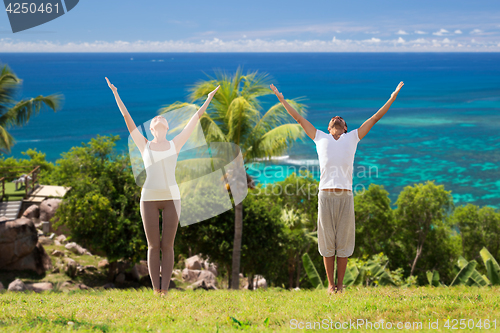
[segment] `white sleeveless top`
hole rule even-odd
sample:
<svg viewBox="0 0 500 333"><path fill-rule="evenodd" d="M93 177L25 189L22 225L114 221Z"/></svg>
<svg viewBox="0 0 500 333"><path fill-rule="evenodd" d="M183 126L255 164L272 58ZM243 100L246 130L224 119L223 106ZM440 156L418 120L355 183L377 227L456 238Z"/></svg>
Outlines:
<svg viewBox="0 0 500 333"><path fill-rule="evenodd" d="M176 200L181 198L179 189L176 182L175 171L177 160L177 152L172 139L170 142L170 149L163 151L156 151L149 149L150 141L148 141L142 155L147 176L141 191L141 196L140 201Z"/></svg>

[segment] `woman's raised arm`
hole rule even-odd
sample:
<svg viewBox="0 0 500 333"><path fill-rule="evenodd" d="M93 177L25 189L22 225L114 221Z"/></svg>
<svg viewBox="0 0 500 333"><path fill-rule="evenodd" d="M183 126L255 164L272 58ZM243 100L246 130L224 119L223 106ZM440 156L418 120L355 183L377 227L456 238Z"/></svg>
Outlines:
<svg viewBox="0 0 500 333"><path fill-rule="evenodd" d="M194 114L185 127L173 140L176 148L177 153L179 153L182 147L186 142L193 131L198 121L201 117L207 108L210 102L218 89L219 89L220 85L216 89L209 93L207 99L200 109Z"/></svg>
<svg viewBox="0 0 500 333"><path fill-rule="evenodd" d="M114 95L119 108L123 116L126 123L128 129L134 142L137 146L142 154L147 143L147 139L140 133L128 111L122 101L118 93L117 94L117 89L114 85L110 83L109 79L106 76L105 78Z"/></svg>

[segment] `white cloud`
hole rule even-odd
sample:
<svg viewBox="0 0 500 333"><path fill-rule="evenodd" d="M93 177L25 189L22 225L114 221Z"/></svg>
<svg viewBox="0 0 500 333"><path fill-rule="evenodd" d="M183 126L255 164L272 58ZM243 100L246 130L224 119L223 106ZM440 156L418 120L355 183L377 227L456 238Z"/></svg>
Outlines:
<svg viewBox="0 0 500 333"><path fill-rule="evenodd" d="M410 43L412 43L417 44L415 43L422 44L429 43L429 41L423 38L418 38L418 39L410 41L408 42Z"/></svg>
<svg viewBox="0 0 500 333"><path fill-rule="evenodd" d="M428 34L425 32L420 30L416 30L415 33L418 34Z"/></svg>
<svg viewBox="0 0 500 333"><path fill-rule="evenodd" d="M462 31L458 29L453 32L456 34L462 34Z"/></svg>
<svg viewBox="0 0 500 333"><path fill-rule="evenodd" d="M401 35L407 35L409 34L405 31L400 29L397 33L396 31L396 34Z"/></svg>
<svg viewBox="0 0 500 333"><path fill-rule="evenodd" d="M110 42L104 41L63 43L41 40L34 42L28 42L6 38L0 39L0 51L5 52L400 52L404 51L411 52L432 52L465 50L469 51L500 51L500 46L498 40L492 41L477 41L473 39L470 43L462 40L460 44L446 38L442 40L420 38L406 42L401 36L397 39L386 39L374 38L362 40L340 39L333 37L331 41L319 40L293 40L279 39L275 40L269 39L245 39L241 38L232 40L219 38L205 39L195 42L183 40L149 41L138 40L134 41L125 41L121 40Z"/></svg>
<svg viewBox="0 0 500 333"><path fill-rule="evenodd" d="M377 43L381 42L381 39L372 37L371 39L364 40L361 42L373 43Z"/></svg>
<svg viewBox="0 0 500 333"><path fill-rule="evenodd" d="M434 35L441 36L442 36L449 33L449 31L445 29L440 29L439 31L431 33Z"/></svg>
<svg viewBox="0 0 500 333"><path fill-rule="evenodd" d="M484 32L480 29L475 29L471 31L470 34L481 34Z"/></svg>

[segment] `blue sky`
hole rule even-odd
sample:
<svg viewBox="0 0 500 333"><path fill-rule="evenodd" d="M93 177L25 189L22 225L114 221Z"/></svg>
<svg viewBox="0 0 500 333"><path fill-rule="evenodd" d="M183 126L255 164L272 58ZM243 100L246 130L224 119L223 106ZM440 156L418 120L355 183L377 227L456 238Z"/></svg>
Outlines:
<svg viewBox="0 0 500 333"><path fill-rule="evenodd" d="M73 10L58 18L42 25L22 32L12 33L6 12L0 14L0 52L217 52L325 52L348 51L352 52L403 51L500 51L500 1L426 0L414 1L394 0L294 1L176 1L82 0Z"/></svg>

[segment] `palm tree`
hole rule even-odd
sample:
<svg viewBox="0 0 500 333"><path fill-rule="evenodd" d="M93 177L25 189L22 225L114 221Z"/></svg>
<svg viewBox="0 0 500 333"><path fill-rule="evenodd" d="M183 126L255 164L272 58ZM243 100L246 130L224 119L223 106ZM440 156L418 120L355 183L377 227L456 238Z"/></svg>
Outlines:
<svg viewBox="0 0 500 333"><path fill-rule="evenodd" d="M33 114L38 114L43 106L47 106L55 111L60 108L60 102L62 99L62 95L56 94L45 96L40 95L34 98L23 99L20 101L15 101L15 95L22 82L7 65L4 65L0 74L0 154L6 154L11 152L11 148L14 144L15 140L12 135L8 132L6 128L12 126L21 126L27 123Z"/></svg>
<svg viewBox="0 0 500 333"><path fill-rule="evenodd" d="M293 120L281 103L276 103L264 113L257 98L265 95L274 94L270 88L267 76L254 72L243 75L239 66L234 76L231 77L225 73L217 72L215 78L198 82L189 89L191 103L183 103L177 102L161 109L159 113L164 113L174 109L190 105L199 108L194 102L203 99L220 84L220 87L207 110L200 119L200 124L204 132L206 142L230 142L238 145L241 150L245 164L253 162L258 158L266 158L283 155L295 140L304 138L305 134L300 125ZM243 208L241 202L235 206L235 230L233 250L232 271L230 282L231 289L239 289L240 254L241 250ZM302 115L306 114L305 106L296 100L286 100ZM247 186L253 189L253 179L247 174Z"/></svg>

